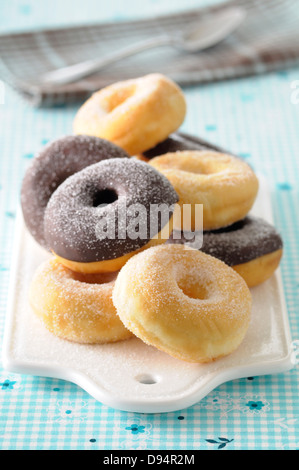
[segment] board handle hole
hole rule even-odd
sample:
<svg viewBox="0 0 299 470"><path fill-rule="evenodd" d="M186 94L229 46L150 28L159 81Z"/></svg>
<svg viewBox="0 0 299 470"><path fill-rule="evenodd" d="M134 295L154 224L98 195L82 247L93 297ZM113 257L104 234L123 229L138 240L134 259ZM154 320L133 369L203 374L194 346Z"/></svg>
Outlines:
<svg viewBox="0 0 299 470"><path fill-rule="evenodd" d="M159 381L158 378L150 374L140 374L142 375L138 375L136 378L137 381L142 384L151 385L155 384Z"/></svg>

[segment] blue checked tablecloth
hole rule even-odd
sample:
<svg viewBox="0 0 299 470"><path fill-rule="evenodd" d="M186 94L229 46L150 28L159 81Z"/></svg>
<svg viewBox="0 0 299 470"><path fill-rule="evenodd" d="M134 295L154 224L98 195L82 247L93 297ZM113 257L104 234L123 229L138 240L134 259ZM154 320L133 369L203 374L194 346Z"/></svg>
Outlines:
<svg viewBox="0 0 299 470"><path fill-rule="evenodd" d="M292 450L299 449L299 372L298 367L284 374L240 379L221 385L199 403L187 409L172 413L148 415L116 411L100 404L74 384L60 380L7 373L0 365L0 449L64 449L208 449L216 450L275 449ZM200 136L236 153L252 165L254 170L265 175L273 187L272 199L275 223L283 236L285 247L282 263L282 274L293 340L299 338L299 129L299 67L259 76L206 85L184 88L189 111L181 130ZM5 86L1 91L0 120L0 338L2 341L7 305L7 296L16 209L19 201L19 188L26 166L37 150L46 143L60 136L71 133L72 121L78 106L70 105L46 109L33 109ZM74 22L105 19L101 10L93 10L99 3L93 0L56 2L60 14L53 8L41 7L45 2L3 0L1 4L0 27L6 29L45 26L63 19L70 20L70 3L77 7L72 9ZM144 14L151 12L167 12L169 8L179 7L179 1L152 1L145 2ZM121 16L121 2L114 1L108 6L106 13L112 20ZM128 2L126 15L135 14L134 2ZM194 7L201 3L189 0L185 6Z"/></svg>

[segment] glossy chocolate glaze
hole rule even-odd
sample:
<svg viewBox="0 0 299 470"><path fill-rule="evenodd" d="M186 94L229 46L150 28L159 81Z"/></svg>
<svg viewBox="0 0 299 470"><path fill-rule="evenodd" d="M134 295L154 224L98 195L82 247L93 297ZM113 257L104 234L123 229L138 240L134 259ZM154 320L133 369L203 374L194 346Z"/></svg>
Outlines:
<svg viewBox="0 0 299 470"><path fill-rule="evenodd" d="M246 216L243 220L239 221L228 227L212 231L203 232L203 244L200 250L221 260L230 266L246 263L264 255L271 253L282 248L283 244L281 236L273 226L264 220L260 218L252 216ZM186 243L192 246L192 238L190 241L190 235L185 238L183 233L176 232L171 235L168 243Z"/></svg>
<svg viewBox="0 0 299 470"><path fill-rule="evenodd" d="M143 154L146 158L151 159L157 156L172 152L188 150L210 150L217 151L223 153L227 153L231 154L232 153L225 150L198 137L184 133L177 132L172 134L165 140L153 148L147 151Z"/></svg>
<svg viewBox="0 0 299 470"><path fill-rule="evenodd" d="M114 144L106 140L95 137L79 135L77 136L70 135L58 139L48 144L35 156L26 172L22 182L21 195L21 204L24 218L27 228L39 244L48 249L45 239L43 223L45 210L48 202L51 196L58 186L70 176L90 165L106 159L117 158L128 158L129 156L125 151Z"/></svg>

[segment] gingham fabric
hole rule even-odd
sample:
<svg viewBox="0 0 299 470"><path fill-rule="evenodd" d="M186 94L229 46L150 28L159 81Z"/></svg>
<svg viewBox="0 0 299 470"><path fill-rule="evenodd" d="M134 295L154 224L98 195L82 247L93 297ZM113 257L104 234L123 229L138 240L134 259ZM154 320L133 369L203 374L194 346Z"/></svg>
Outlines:
<svg viewBox="0 0 299 470"><path fill-rule="evenodd" d="M89 450L103 449L226 450L292 450L299 449L299 366L286 373L235 380L219 386L197 404L187 409L165 414L137 414L117 411L102 405L77 386L62 380L14 374L4 370L0 367L0 450L76 449ZM255 170L266 176L272 188L272 201L275 224L283 236L285 248L281 267L291 329L293 340L299 339L299 322L298 318L299 296L299 193L298 186L299 164L298 152L299 86L299 67L250 78L243 78L202 86L184 87L188 110L182 130L199 136L239 155L251 164ZM0 341L2 342L8 298L8 285L16 209L19 202L20 184L26 167L35 152L49 141L71 132L72 121L78 106L70 104L50 109L34 109L26 104L5 85L4 92L4 103L0 105L0 304Z"/></svg>
<svg viewBox="0 0 299 470"><path fill-rule="evenodd" d="M28 32L0 37L0 77L14 88L34 105L49 105L86 98L90 93L113 82L147 74L158 70L183 85L208 82L276 70L299 63L299 10L295 0L232 0L224 2L224 6L241 4L247 12L246 20L239 29L218 45L196 54L183 52L173 48L165 47L135 55L103 69L98 73L74 83L52 87L41 83L40 78L46 72L83 61L105 56L122 48L156 36L171 35L181 31L192 30L207 14L216 13L223 8L223 2L218 5L190 10L177 14L157 16L139 21L106 22L100 24L50 30L38 30L33 33Z"/></svg>

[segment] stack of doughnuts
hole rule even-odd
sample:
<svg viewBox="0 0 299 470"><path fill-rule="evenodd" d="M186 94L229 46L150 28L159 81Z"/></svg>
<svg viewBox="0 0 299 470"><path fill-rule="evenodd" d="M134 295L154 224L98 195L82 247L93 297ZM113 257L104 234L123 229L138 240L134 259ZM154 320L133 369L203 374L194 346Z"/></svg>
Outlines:
<svg viewBox="0 0 299 470"><path fill-rule="evenodd" d="M258 179L247 163L234 156L209 150L193 151L188 150L165 154L154 158L150 161L150 165L157 169L167 177L179 195L179 204L182 210L178 226L174 225L174 231L170 238L169 243L189 243L193 233L197 230L195 216L196 204L202 205L203 211L202 227L203 231L203 241L201 250L220 259L233 268L243 277L249 287L253 287L267 280L278 267L282 254L282 239L274 227L266 221L248 214L254 203L258 192ZM184 208L187 203L191 208L190 230L181 230L184 222Z"/></svg>
<svg viewBox="0 0 299 470"><path fill-rule="evenodd" d="M25 223L34 240L49 253L49 257L35 272L29 291L29 301L33 310L50 332L66 340L92 344L124 340L134 336L174 357L191 362L208 362L231 353L241 344L249 325L252 305L250 287L263 282L270 277L279 264L282 253L282 240L273 226L249 214L258 193L258 179L246 162L196 137L178 132L186 113L186 102L181 89L171 80L160 74L151 74L144 77L116 83L93 94L80 108L75 116L72 135L62 137L49 144L36 155L24 176L21 192L21 202ZM203 207L203 245L195 248L190 241L196 234L196 207ZM186 204L190 214L188 237L183 224ZM159 215L153 227L152 208L158 208Z"/></svg>
<svg viewBox="0 0 299 470"><path fill-rule="evenodd" d="M52 253L53 257L44 263L36 272L31 285L29 297L32 308L43 320L49 330L61 337L75 341L90 343L112 342L131 336L117 315L112 300L112 290L117 273L130 257L151 246L166 242L172 230L172 212L167 213L168 219L161 221L153 234L148 229L145 237L127 238L121 210L125 212L125 223L133 223L135 214L129 211L140 204L148 215L151 204L167 203L170 207L178 201L178 196L167 178L147 164L136 159L130 159L125 151L108 141L96 137L95 136L67 136L51 143L34 158L24 177L21 192L21 203L26 224L31 234L40 245ZM112 239L101 236L101 231L106 234L105 223L116 229Z"/></svg>

